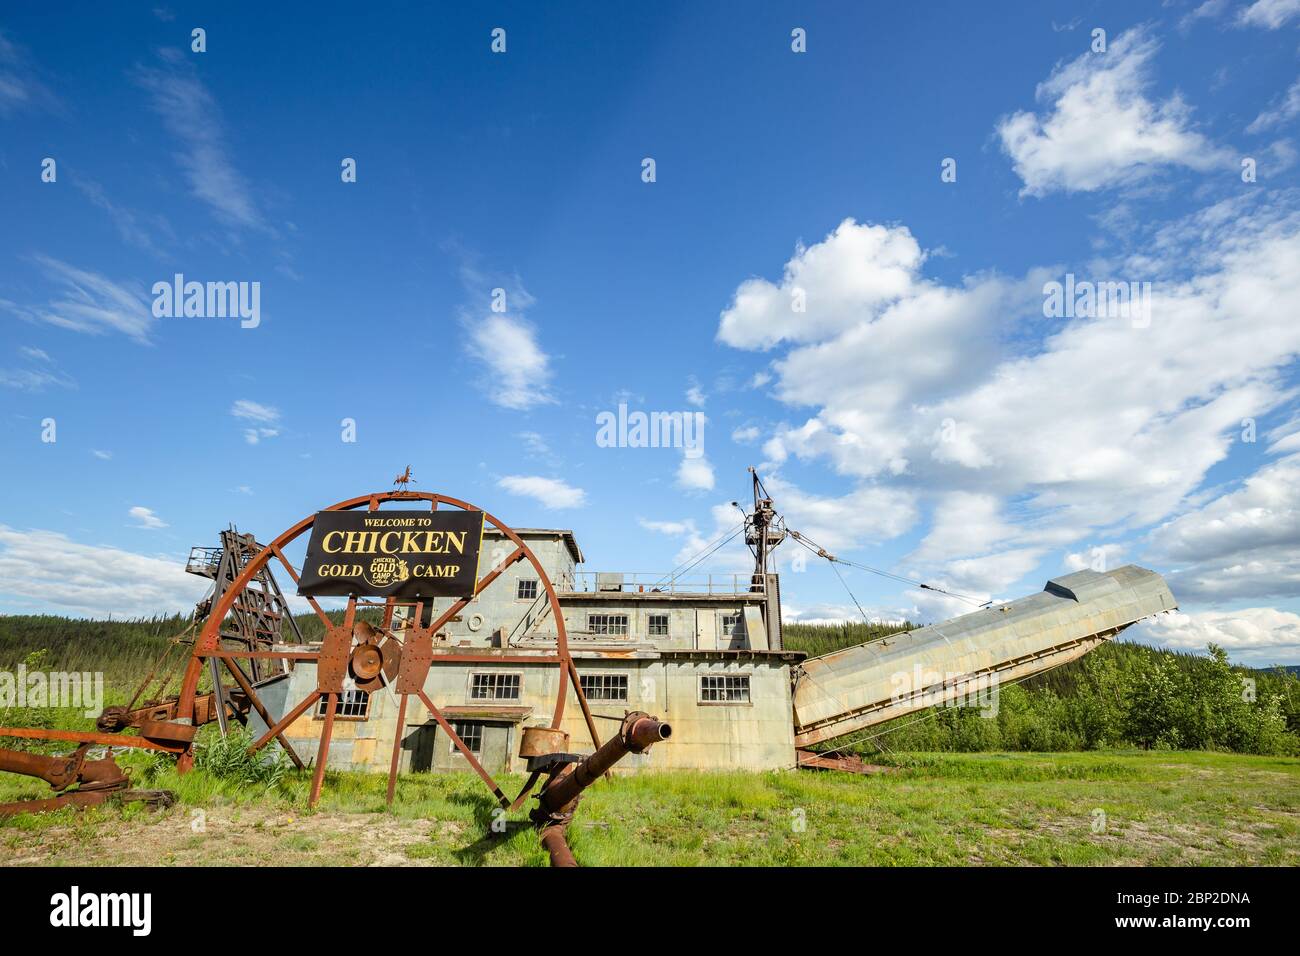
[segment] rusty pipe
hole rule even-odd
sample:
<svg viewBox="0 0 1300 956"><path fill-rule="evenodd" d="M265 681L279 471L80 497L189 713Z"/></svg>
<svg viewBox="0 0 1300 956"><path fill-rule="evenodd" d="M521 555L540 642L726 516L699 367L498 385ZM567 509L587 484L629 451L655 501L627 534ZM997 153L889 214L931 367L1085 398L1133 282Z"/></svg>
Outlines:
<svg viewBox="0 0 1300 956"><path fill-rule="evenodd" d="M567 828L572 819L582 793L628 753L643 753L656 742L669 739L672 733L671 726L646 713L637 711L626 715L617 733L591 755L576 764L568 764L554 771L538 795L539 805L530 814L532 821L539 827L542 846L547 850L553 867L574 867L578 865L567 842Z"/></svg>
<svg viewBox="0 0 1300 956"><path fill-rule="evenodd" d="M540 841L543 847L549 853L551 866L557 868L576 868L578 864L567 842L567 824L555 824L544 827L541 832Z"/></svg>
<svg viewBox="0 0 1300 956"><path fill-rule="evenodd" d="M658 741L668 739L672 732L671 726L643 712L630 712L624 719L617 734L580 763L565 767L563 771L552 776L539 795L539 807L532 812L534 822L543 823L558 814L571 814L572 807L579 795L628 753L640 754Z"/></svg>

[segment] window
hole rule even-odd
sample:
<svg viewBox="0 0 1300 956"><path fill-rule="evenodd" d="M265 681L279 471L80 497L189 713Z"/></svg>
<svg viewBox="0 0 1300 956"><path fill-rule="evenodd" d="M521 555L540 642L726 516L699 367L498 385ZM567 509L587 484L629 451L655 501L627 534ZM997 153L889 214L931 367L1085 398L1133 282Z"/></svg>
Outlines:
<svg viewBox="0 0 1300 956"><path fill-rule="evenodd" d="M589 701L628 702L628 674L579 674L582 690Z"/></svg>
<svg viewBox="0 0 1300 956"><path fill-rule="evenodd" d="M519 600L533 600L537 598L539 582L534 579L521 579L517 581L516 598Z"/></svg>
<svg viewBox="0 0 1300 956"><path fill-rule="evenodd" d="M335 714L336 718L363 720L368 719L369 693L364 691L356 690L345 690L342 694L336 707ZM318 702L316 715L318 719L326 716L328 704L326 696L322 696Z"/></svg>
<svg viewBox="0 0 1300 956"><path fill-rule="evenodd" d="M732 612L723 614L721 621L722 632L723 636L730 636L736 632L741 626L741 612Z"/></svg>
<svg viewBox="0 0 1300 956"><path fill-rule="evenodd" d="M703 675L700 679L700 703L750 703L750 677L746 675Z"/></svg>
<svg viewBox="0 0 1300 956"><path fill-rule="evenodd" d="M457 721L451 724L457 736L459 736L469 751L477 756L482 753L483 731L483 724L479 722ZM454 753L460 752L456 745L455 741L449 738L450 750Z"/></svg>
<svg viewBox="0 0 1300 956"><path fill-rule="evenodd" d="M491 673L473 673L471 677L470 699L475 700L516 700L520 698L521 674Z"/></svg>
<svg viewBox="0 0 1300 956"><path fill-rule="evenodd" d="M588 614L588 630L591 634L602 635L626 635L628 631L628 614Z"/></svg>
<svg viewBox="0 0 1300 956"><path fill-rule="evenodd" d="M648 624L647 631L649 636L668 636L669 632L669 614L650 614L648 617Z"/></svg>

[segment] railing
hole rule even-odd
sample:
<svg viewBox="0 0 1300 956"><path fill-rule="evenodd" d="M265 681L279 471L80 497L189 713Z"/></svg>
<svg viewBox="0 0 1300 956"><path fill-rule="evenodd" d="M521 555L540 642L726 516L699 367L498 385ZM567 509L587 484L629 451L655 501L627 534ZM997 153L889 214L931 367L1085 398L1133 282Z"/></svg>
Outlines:
<svg viewBox="0 0 1300 956"><path fill-rule="evenodd" d="M220 561L223 552L223 548L192 547L185 570L189 573L208 576L214 576L219 567Z"/></svg>
<svg viewBox="0 0 1300 956"><path fill-rule="evenodd" d="M763 593L765 589L765 578L747 573L698 573L673 576L659 573L575 571L556 580L557 589L563 591L594 593L606 592L629 593L664 593L724 595L735 594Z"/></svg>

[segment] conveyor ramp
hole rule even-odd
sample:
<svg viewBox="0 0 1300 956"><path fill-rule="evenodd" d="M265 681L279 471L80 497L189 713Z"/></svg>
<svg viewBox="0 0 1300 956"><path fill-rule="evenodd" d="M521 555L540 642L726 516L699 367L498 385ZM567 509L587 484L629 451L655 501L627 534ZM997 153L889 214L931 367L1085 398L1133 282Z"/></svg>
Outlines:
<svg viewBox="0 0 1300 956"><path fill-rule="evenodd" d="M798 748L829 740L941 703L978 699L984 689L1024 678L1077 658L1141 619L1177 608L1165 579L1155 572L1130 564L1108 572L1084 570L1053 579L1035 595L905 633L900 633L804 661L797 670L794 691L795 741Z"/></svg>

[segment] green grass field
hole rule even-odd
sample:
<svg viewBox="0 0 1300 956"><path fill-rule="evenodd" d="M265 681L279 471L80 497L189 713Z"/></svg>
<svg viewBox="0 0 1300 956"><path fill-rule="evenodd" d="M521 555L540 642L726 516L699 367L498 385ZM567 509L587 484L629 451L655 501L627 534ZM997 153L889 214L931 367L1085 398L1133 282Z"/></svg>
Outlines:
<svg viewBox="0 0 1300 956"><path fill-rule="evenodd" d="M898 772L867 777L800 771L765 773L661 773L619 777L597 784L584 799L569 839L582 865L762 866L767 865L1300 865L1300 759L1198 752L1122 752L1055 754L904 754L893 757ZM142 786L174 789L180 800L172 809L150 813L137 805L0 819L0 862L11 865L110 864L183 865L546 865L546 858L522 812L507 819L506 833L492 833L493 804L478 779L465 775L412 775L401 778L396 808L385 810L383 776L330 772L319 810L305 811L307 776L293 772L269 787L242 787L198 771L179 778L167 767ZM0 785L0 801L42 792L36 782L7 777Z"/></svg>

